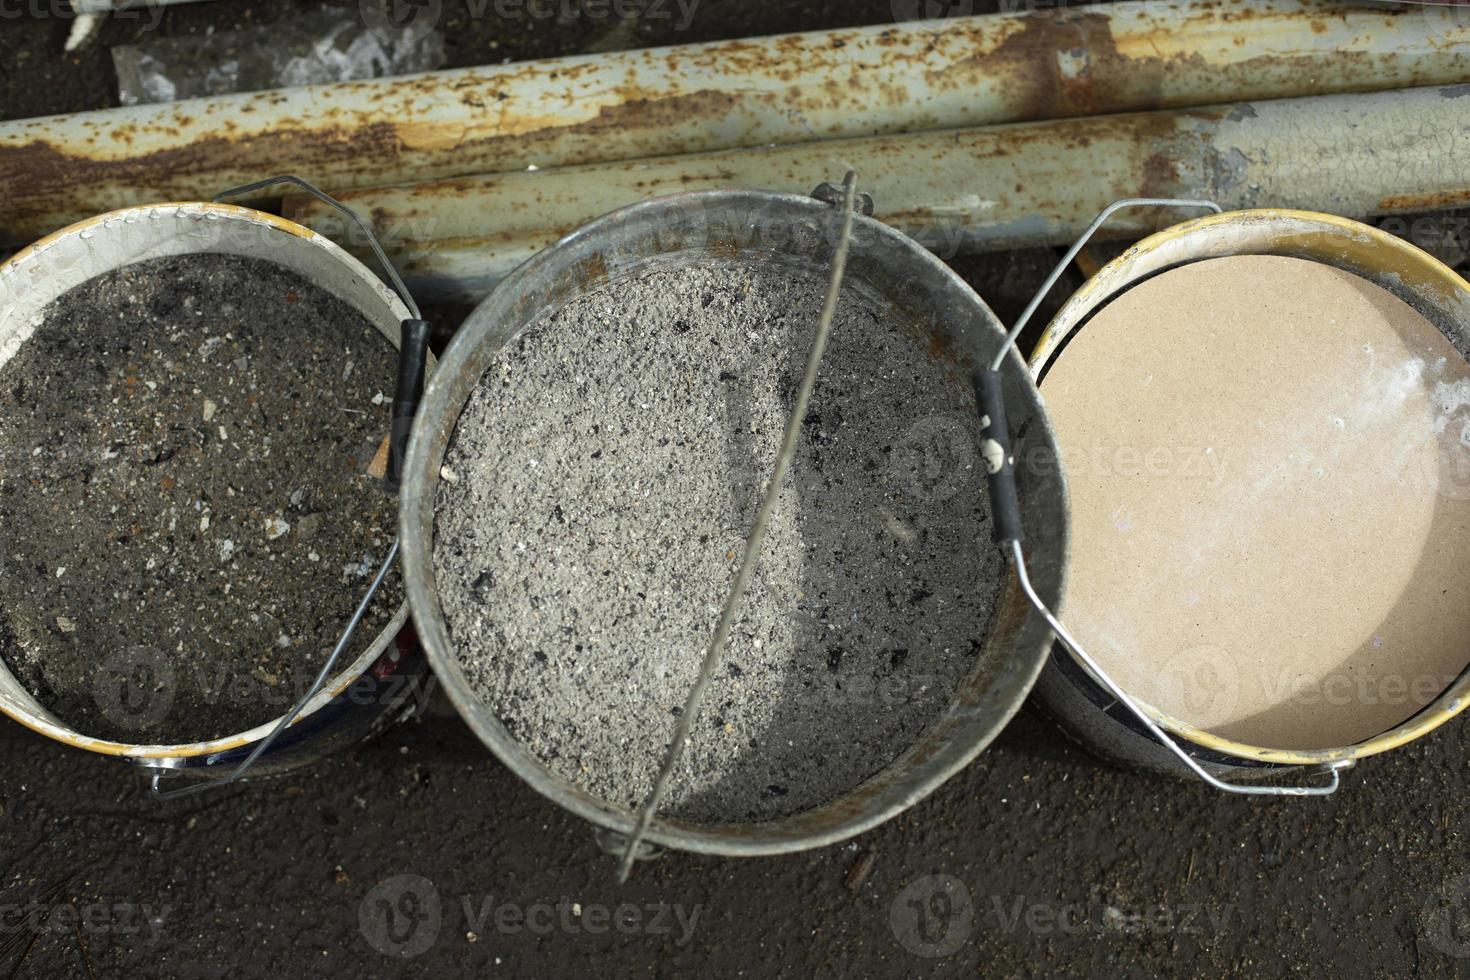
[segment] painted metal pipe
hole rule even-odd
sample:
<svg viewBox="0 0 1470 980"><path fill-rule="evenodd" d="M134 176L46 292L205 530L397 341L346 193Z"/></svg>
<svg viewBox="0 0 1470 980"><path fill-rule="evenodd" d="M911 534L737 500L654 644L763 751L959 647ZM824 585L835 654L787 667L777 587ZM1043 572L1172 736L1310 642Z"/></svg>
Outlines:
<svg viewBox="0 0 1470 980"><path fill-rule="evenodd" d="M606 54L201 99L0 123L0 243L18 243L100 210L163 199L206 199L218 189L288 169L332 191L417 180L797 142L1212 103L1445 83L1470 79L1470 25L1447 10L1346 6L1333 0L1143 0L1090 7L971 17Z"/></svg>
<svg viewBox="0 0 1470 980"><path fill-rule="evenodd" d="M1229 209L1295 206L1352 217L1420 211L1470 203L1470 84L1367 94L1330 96L796 145L461 179L346 193L343 202L371 216L413 288L443 298L478 299L525 259L596 216L635 201L685 190L740 188L803 193L850 168L858 170L877 204L876 215L942 255L1069 243L1112 200L1133 197L1209 198ZM346 236L336 217L315 206L287 201L288 215L339 240ZM1177 215L1121 213L1107 229L1115 236L1145 235Z"/></svg>

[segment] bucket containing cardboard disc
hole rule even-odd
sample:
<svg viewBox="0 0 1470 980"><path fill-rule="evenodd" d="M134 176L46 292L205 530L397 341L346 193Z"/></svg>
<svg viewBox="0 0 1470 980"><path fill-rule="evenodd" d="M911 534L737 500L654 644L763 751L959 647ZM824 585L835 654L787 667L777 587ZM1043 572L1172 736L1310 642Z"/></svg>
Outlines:
<svg viewBox="0 0 1470 980"><path fill-rule="evenodd" d="M238 763L307 691L395 537L395 502L369 470L388 427L399 325L409 315L400 299L354 258L305 228L253 209L201 203L138 206L81 222L34 244L0 267L0 711L34 731L76 748L169 770L202 774ZM294 765L360 736L405 708L423 664L407 637L397 640L408 613L395 575L361 621L357 639L337 670L255 768L259 773Z"/></svg>
<svg viewBox="0 0 1470 980"><path fill-rule="evenodd" d="M416 421L405 470L402 517L405 575L414 616L434 671L460 714L496 756L536 790L600 828L627 835L654 782L740 563L812 347L843 212L839 205L794 195L712 191L657 199L603 216L520 267L473 313L446 350ZM771 512L763 551L648 840L681 849L731 855L771 854L827 844L867 829L910 806L975 757L1018 709L1046 657L1050 633L1025 602L988 539L991 520L978 464L979 418L968 373L1001 349L1005 335L982 300L920 245L858 213L832 329L790 469ZM1054 601L1061 592L1066 529L1060 473L1026 477L1040 589ZM1024 362L1012 352L1002 372L1028 447L1055 447Z"/></svg>
<svg viewBox="0 0 1470 980"><path fill-rule="evenodd" d="M1125 251L1072 296L1047 329L1032 360L1068 477L1073 536L1066 623L1080 645L1156 725L1209 771L1248 778L1291 766L1340 765L1421 738L1464 708L1470 683L1470 585L1463 574L1470 533L1470 286L1433 257L1377 228L1323 214L1270 210L1217 214L1173 227ZM1058 647L1037 689L1038 701L1086 743L1108 755L1145 767L1181 772L1185 766L1078 658Z"/></svg>

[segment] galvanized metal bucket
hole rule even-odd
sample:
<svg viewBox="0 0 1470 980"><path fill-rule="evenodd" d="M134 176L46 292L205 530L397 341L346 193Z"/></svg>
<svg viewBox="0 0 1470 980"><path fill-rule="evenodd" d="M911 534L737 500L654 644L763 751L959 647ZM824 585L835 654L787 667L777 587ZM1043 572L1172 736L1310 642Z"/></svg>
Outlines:
<svg viewBox="0 0 1470 980"><path fill-rule="evenodd" d="M398 346L400 323L410 315L401 300L362 264L327 239L295 223L256 210L218 203L169 203L128 208L88 219L48 236L0 264L0 365L10 360L33 331L40 312L55 299L98 275L143 260L184 254L221 253L264 259L298 273L356 309L382 333L385 343ZM251 769L253 775L274 773L305 764L334 749L353 743L401 714L422 691L426 667L406 623L408 610L405 602L376 637L361 641L351 662L331 679ZM248 731L205 742L141 745L88 737L51 713L0 663L0 712L30 729L71 747L132 762L151 772L212 777L242 762L280 719L271 719Z"/></svg>
<svg viewBox="0 0 1470 980"><path fill-rule="evenodd" d="M759 192L717 191L664 197L616 211L587 225L521 266L478 307L451 343L428 386L413 432L405 468L401 518L404 572L411 608L433 668L460 715L498 758L528 784L564 808L614 835L631 832L635 814L587 793L551 770L511 735L470 686L441 609L433 561L436 493L443 459L461 412L494 355L522 332L582 293L653 268L735 258L803 266L825 279L833 247L831 206L806 197ZM1023 702L1047 655L1051 631L1030 608L1012 579L1002 595L994 626L974 668L943 715L888 767L842 798L807 812L761 824L711 826L656 819L647 840L677 849L734 856L767 855L826 845L869 829L911 806L972 760L1007 723ZM912 240L880 222L857 215L846 277L873 289L966 365L987 363L1004 343L1004 332L984 303L953 272ZM1054 473L1024 476L1036 585L1052 604L1062 593L1067 539L1062 476ZM1053 447L1053 436L1021 356L1011 351L1004 367L1004 384L1024 446Z"/></svg>
<svg viewBox="0 0 1470 980"><path fill-rule="evenodd" d="M1378 284L1428 318L1462 351L1470 349L1470 285L1436 259L1400 238L1356 221L1314 212L1268 209L1219 213L1174 226L1139 242L1103 268L1069 299L1044 332L1030 362L1038 380L1069 338L1094 313L1131 286L1160 272L1191 262L1233 255L1278 255L1305 259L1336 267ZM1216 777L1249 781L1275 775L1285 767L1343 767L1365 757L1393 749L1429 734L1470 704L1469 671L1456 678L1432 703L1398 726L1359 743L1327 749L1298 750L1263 747L1226 739L1188 724L1138 700L1134 703L1193 759ZM1036 702L1084 744L1117 761L1153 771L1189 777L1190 772L1081 661L1058 644L1035 690Z"/></svg>

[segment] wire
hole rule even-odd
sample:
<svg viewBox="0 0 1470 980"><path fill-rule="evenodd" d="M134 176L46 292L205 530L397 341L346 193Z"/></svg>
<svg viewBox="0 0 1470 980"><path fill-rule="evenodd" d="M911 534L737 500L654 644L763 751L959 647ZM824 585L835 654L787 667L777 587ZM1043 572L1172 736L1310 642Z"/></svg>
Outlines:
<svg viewBox="0 0 1470 980"><path fill-rule="evenodd" d="M856 195L856 173L849 170L844 180L841 232L835 247L827 292L805 370L763 500L751 530L739 568L699 674L680 715L659 774L642 807L632 834L628 837L618 871L619 883L626 882L638 849L665 794L709 684L722 659L729 633L760 555L764 537L779 497L780 488L794 455L831 330L851 241Z"/></svg>
<svg viewBox="0 0 1470 980"><path fill-rule="evenodd" d="M1211 775L1173 739L1169 737L1151 717L1107 675L1050 610L1034 589L1029 579L1023 550L1020 541L1010 540L1010 557L1023 592L1031 604L1044 618L1060 642L1148 729L1151 734L1202 780L1219 790L1242 795L1282 796L1327 796L1335 792L1339 785L1339 770L1352 767L1353 759L1341 760L1328 764L1329 782L1322 786L1253 786L1226 782Z"/></svg>
<svg viewBox="0 0 1470 980"><path fill-rule="evenodd" d="M325 684L341 655L347 647L366 613L374 597L391 569L399 551L399 540L395 539L375 578L350 619L331 654L321 668L310 688L280 720L266 738L257 743L250 755L228 776L209 780L166 792L160 788L162 773L155 771L151 786L154 797L161 800L176 799L223 787L241 778L270 747L288 726L294 722Z"/></svg>
<svg viewBox="0 0 1470 980"><path fill-rule="evenodd" d="M422 319L418 305L388 258L371 227L354 211L302 178L294 175L286 174L227 189L214 196L212 202L221 203L225 198L239 196L282 183L288 183L305 191L324 203L332 207L353 221L364 234L382 268L387 275L394 289L415 319Z"/></svg>
<svg viewBox="0 0 1470 980"><path fill-rule="evenodd" d="M1145 206L1163 206L1207 209L1215 213L1222 213L1222 208L1217 203L1205 200L1152 198L1132 198L1113 202L1098 215L1057 264L1041 287L1033 296L1030 302L1005 339L990 365L990 371L998 372L1001 368L1007 353L1016 342L1024 328L1064 272L1099 229L1117 211L1127 208Z"/></svg>

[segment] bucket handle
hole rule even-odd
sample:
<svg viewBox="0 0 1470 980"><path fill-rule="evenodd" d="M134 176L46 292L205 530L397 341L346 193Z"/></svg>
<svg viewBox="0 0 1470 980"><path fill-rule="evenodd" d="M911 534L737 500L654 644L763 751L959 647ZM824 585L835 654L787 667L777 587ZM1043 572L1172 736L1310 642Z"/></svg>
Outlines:
<svg viewBox="0 0 1470 980"><path fill-rule="evenodd" d="M788 468L796 454L797 445L833 325L853 235L855 213L872 209L872 197L858 195L856 171L848 170L840 190L829 183L821 184L812 195L830 207L840 208L837 236L834 243L825 297L805 367L761 503L748 535L744 552L712 638L679 717L652 786L639 809L630 833L605 839L622 850L617 876L620 884L627 882L634 861L651 853L644 838L662 802L702 704L705 692L724 656L725 646L762 550L762 545Z"/></svg>
<svg viewBox="0 0 1470 980"><path fill-rule="evenodd" d="M431 325L422 318L420 308L387 256L371 226L354 211L301 177L287 174L233 187L214 195L213 203L284 183L294 185L341 213L364 233L387 280L410 313L410 318L402 321L397 376L390 424L388 465L384 487L395 495L401 485L402 465L411 426L423 393ZM397 558L401 542L395 537L381 566L310 687L231 773L168 791L162 788L164 778L178 775L183 767L175 760L151 760L142 764L151 770L150 788L155 799L169 800L222 788L243 778L325 686Z"/></svg>
<svg viewBox="0 0 1470 980"><path fill-rule="evenodd" d="M1135 198L1116 201L1103 210L1065 254L1014 325L987 370L974 376L982 427L981 455L986 471L994 525L994 540L1007 554L1026 599L1046 621L1060 643L1118 700L1142 723L1151 735L1200 779L1217 790L1234 794L1264 796L1328 796L1340 786L1340 772L1354 764L1352 759L1338 760L1318 766L1299 767L1311 774L1326 772L1329 780L1323 785L1260 786L1225 781L1211 774L1173 738L1099 666L1048 607L1030 582L1025 555L1011 441L1005 415L1000 370L1005 358L1034 313L1079 252L1116 211L1134 207L1198 208L1221 214L1222 208L1213 201L1157 198Z"/></svg>

